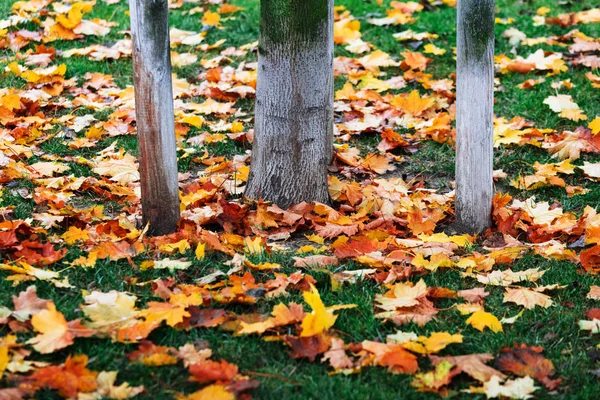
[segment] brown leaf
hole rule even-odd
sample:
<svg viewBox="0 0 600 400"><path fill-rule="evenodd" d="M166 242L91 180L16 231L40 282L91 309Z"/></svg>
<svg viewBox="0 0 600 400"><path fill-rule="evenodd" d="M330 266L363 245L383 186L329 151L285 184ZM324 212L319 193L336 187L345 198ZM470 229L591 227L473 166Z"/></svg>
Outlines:
<svg viewBox="0 0 600 400"><path fill-rule="evenodd" d="M456 366L463 372L467 374L481 382L486 382L490 380L492 376L498 376L502 381L507 377L500 372L486 364L486 362L491 361L494 357L490 354L484 353L482 354L472 354L460 356L448 356L444 357L436 356L429 356L430 359L433 365L437 365L445 360Z"/></svg>
<svg viewBox="0 0 600 400"><path fill-rule="evenodd" d="M495 361L496 366L502 371L509 372L519 376L530 376L534 377L544 385L549 390L555 390L560 384L563 378L551 379L550 376L555 374L555 369L551 360L547 359L541 355L543 348L530 346L525 344L519 345L515 344L515 348L506 347L502 349L500 354Z"/></svg>
<svg viewBox="0 0 600 400"><path fill-rule="evenodd" d="M307 358L313 363L318 355L325 353L329 348L331 344L331 337L324 333L321 334L307 337L299 337L288 335L284 336L284 340L292 349L291 356L294 358Z"/></svg>

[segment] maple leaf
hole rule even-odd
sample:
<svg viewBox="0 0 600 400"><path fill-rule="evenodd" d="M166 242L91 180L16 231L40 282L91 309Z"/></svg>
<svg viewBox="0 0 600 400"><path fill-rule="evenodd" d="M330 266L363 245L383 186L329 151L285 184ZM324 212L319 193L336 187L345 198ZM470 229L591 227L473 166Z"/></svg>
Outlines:
<svg viewBox="0 0 600 400"><path fill-rule="evenodd" d="M159 366L176 364L178 360L174 355L178 353L174 348L163 346L158 346L151 342L144 339L140 344L137 350L127 354L127 358L132 362L138 362L148 366Z"/></svg>
<svg viewBox="0 0 600 400"><path fill-rule="evenodd" d="M502 380L506 379L506 376L500 372L485 363L494 359L494 357L490 354L484 353L486 354L472 354L460 356L448 356L444 357L436 356L429 356L430 359L433 365L437 365L443 361L447 361L454 365L462 372L467 374L481 382L488 382L492 377L496 376Z"/></svg>
<svg viewBox="0 0 600 400"><path fill-rule="evenodd" d="M90 3L80 2L73 3L66 16L62 14L57 16L56 21L64 27L68 29L72 29L79 25L82 19L84 13L88 13L92 11L92 6Z"/></svg>
<svg viewBox="0 0 600 400"><path fill-rule="evenodd" d="M592 120L588 125L588 127L593 135L598 135L596 134L600 133L600 116L598 116Z"/></svg>
<svg viewBox="0 0 600 400"><path fill-rule="evenodd" d="M417 90L413 90L406 96L397 96L393 98L390 102L390 104L400 108L410 115L417 116L421 115L425 111L432 107L435 103L435 99L426 97L422 98Z"/></svg>
<svg viewBox="0 0 600 400"><path fill-rule="evenodd" d="M97 384L97 388L95 392L89 393L79 393L77 399L80 400L99 400L104 398L115 399L127 399L136 396L144 391L144 387L142 386L132 387L126 382L116 387L115 384L118 372L116 371L102 371L96 376Z"/></svg>
<svg viewBox="0 0 600 400"><path fill-rule="evenodd" d="M439 392L443 386L449 385L453 377L460 373L460 370L454 366L451 362L444 360L435 366L435 370L429 372L416 374L411 383L411 386L415 387L420 392Z"/></svg>
<svg viewBox="0 0 600 400"><path fill-rule="evenodd" d="M583 166L578 166L578 168L582 170L586 176L593 178L600 178L600 163L592 163L585 161Z"/></svg>
<svg viewBox="0 0 600 400"><path fill-rule="evenodd" d="M113 290L106 293L94 291L83 297L86 304L79 306L90 322L84 322L85 326L96 330L101 333L108 334L120 329L135 324L138 311L134 305L138 297Z"/></svg>
<svg viewBox="0 0 600 400"><path fill-rule="evenodd" d="M406 374L414 374L418 369L417 357L407 351L400 345L395 345L393 346L388 346L381 356L378 362L380 366L388 367L388 371L397 374L401 373ZM363 341L363 349L365 343Z"/></svg>
<svg viewBox="0 0 600 400"><path fill-rule="evenodd" d="M407 51L400 54L404 57L404 59L401 64L402 69L409 69L423 71L426 69L428 63L432 61L431 59L424 56L420 53Z"/></svg>
<svg viewBox="0 0 600 400"><path fill-rule="evenodd" d="M168 325L173 327L182 322L185 317L191 317L190 313L187 311L185 306L174 304L159 302L147 302L148 308L140 311L139 316L145 318L147 322L154 322L159 323L164 320Z"/></svg>
<svg viewBox="0 0 600 400"><path fill-rule="evenodd" d="M550 209L550 205L546 202L541 202L535 203L535 199L530 198L523 202L516 200L513 203L513 207L522 209L532 218L534 223L540 225L547 225L551 223L555 219L563 214L563 211L561 207L557 207Z"/></svg>
<svg viewBox="0 0 600 400"><path fill-rule="evenodd" d="M421 354L430 354L437 353L452 343L462 343L463 336L459 334L451 334L447 332L432 332L429 337L423 336L418 337L418 339L403 344L405 349Z"/></svg>
<svg viewBox="0 0 600 400"><path fill-rule="evenodd" d="M590 290L586 297L589 299L598 300L600 300L600 286L592 285L591 287L590 285Z"/></svg>
<svg viewBox="0 0 600 400"><path fill-rule="evenodd" d="M183 360L184 366L188 367L193 364L200 364L210 358L212 354L211 348L209 348L198 350L193 344L187 343L185 345L178 348L177 353L177 357Z"/></svg>
<svg viewBox="0 0 600 400"><path fill-rule="evenodd" d="M252 239L248 237L244 238L245 251L249 254L261 254L265 251L264 242L262 238L257 236L253 239Z"/></svg>
<svg viewBox="0 0 600 400"><path fill-rule="evenodd" d="M432 54L437 55L442 55L446 53L446 50L438 47L431 43L428 44L424 46L424 53Z"/></svg>
<svg viewBox="0 0 600 400"><path fill-rule="evenodd" d="M6 280L13 281L17 284L22 281L26 281L34 279L37 279L50 282L59 287L71 287L67 279L59 280L60 276L57 272L49 270L39 269L32 266L21 260L17 265L0 264L0 270L4 270L13 272L17 275L9 276Z"/></svg>
<svg viewBox="0 0 600 400"><path fill-rule="evenodd" d="M35 173L36 176L46 176L48 177L52 176L56 173L60 173L65 171L69 169L69 166L61 163L55 162L36 162L38 163L31 164L30 167Z"/></svg>
<svg viewBox="0 0 600 400"><path fill-rule="evenodd" d="M87 329L80 324L78 320L67 322L63 314L57 310L53 302L47 303L47 308L32 316L31 323L34 329L41 334L27 341L28 344L33 344L34 349L43 354L47 354L71 345L76 337L87 337L92 335L96 332L91 329Z"/></svg>
<svg viewBox="0 0 600 400"><path fill-rule="evenodd" d="M211 26L215 26L219 24L220 20L220 14L214 12L208 11L203 15L202 19L202 23L205 25Z"/></svg>
<svg viewBox="0 0 600 400"><path fill-rule="evenodd" d="M392 291L385 295L377 295L374 302L378 303L378 307L387 311L392 311L400 307L407 307L419 304L419 300L427 295L428 291L425 281L421 279L417 284L413 285L408 282L406 283L399 283L395 285Z"/></svg>
<svg viewBox="0 0 600 400"><path fill-rule="evenodd" d="M325 307L316 288L311 285L310 287L310 291L303 292L304 301L313 309L312 313L306 315L302 321L301 328L302 328L301 337L306 337L318 335L327 330L334 325L334 324L338 316L333 313L336 310L347 308L353 308L357 305L340 305L328 307Z"/></svg>
<svg viewBox="0 0 600 400"><path fill-rule="evenodd" d="M523 306L528 309L532 309L538 306L545 308L550 307L553 303L551 297L542 293L538 291L525 288L506 288L506 292L504 295L504 303L508 302L512 302Z"/></svg>
<svg viewBox="0 0 600 400"><path fill-rule="evenodd" d="M484 290L486 288L472 288L474 289L461 290L457 292L457 295L461 297L470 302L477 303L482 302L490 294Z"/></svg>
<svg viewBox="0 0 600 400"><path fill-rule="evenodd" d="M315 225L315 231L322 237L329 239L342 235L351 236L355 235L358 232L359 228L357 225L340 225L328 222L324 225Z"/></svg>
<svg viewBox="0 0 600 400"><path fill-rule="evenodd" d="M313 256L301 257L293 257L294 261L294 267L307 268L315 268L331 266L337 266L339 261L337 257L332 256L318 255L311 255Z"/></svg>
<svg viewBox="0 0 600 400"><path fill-rule="evenodd" d="M592 320L581 320L577 323L581 330L583 330L589 331L593 334L600 333L600 319L593 318Z"/></svg>
<svg viewBox="0 0 600 400"><path fill-rule="evenodd" d="M228 391L226 387L222 385L218 384L214 384L206 387L189 395L185 396L181 395L176 397L177 400L235 400L236 398L235 394Z"/></svg>
<svg viewBox="0 0 600 400"><path fill-rule="evenodd" d="M158 261L154 261L153 268L156 269L169 269L170 271L179 270L183 270L187 269L192 266L192 262L188 261L178 260L172 260L167 258L163 260Z"/></svg>
<svg viewBox="0 0 600 400"><path fill-rule="evenodd" d="M344 18L334 23L334 42L338 44L347 44L361 37L360 28L360 21L349 18Z"/></svg>
<svg viewBox="0 0 600 400"><path fill-rule="evenodd" d="M189 366L189 370L195 380L201 383L216 382L227 383L231 382L238 373L238 367L235 365L222 360L219 362L210 360L206 360L198 364L193 364Z"/></svg>
<svg viewBox="0 0 600 400"><path fill-rule="evenodd" d="M60 395L66 398L75 398L80 393L86 393L93 392L97 387L97 377L98 373L87 369L88 357L85 355L78 355L74 356L70 356L66 359L65 363L59 366L48 366L35 370L30 377L32 379L34 387L46 387L57 390Z"/></svg>
<svg viewBox="0 0 600 400"><path fill-rule="evenodd" d="M467 324L471 325L478 330L483 331L486 327L496 333L503 331L502 326L499 320L495 316L490 313L481 310L473 313L466 321Z"/></svg>
<svg viewBox="0 0 600 400"><path fill-rule="evenodd" d="M535 386L533 379L530 377L519 378L514 380L509 380L503 383L501 378L497 376L492 376L490 380L484 383L483 387L479 388L471 388L464 391L470 393L480 393L485 394L487 398L498 398L525 399L532 398L531 394L539 388Z"/></svg>
<svg viewBox="0 0 600 400"><path fill-rule="evenodd" d="M331 342L331 346L329 350L325 352L321 361L322 363L326 362L337 371L342 370L352 369L354 366L354 362L346 353L343 340L336 338L332 338Z"/></svg>
<svg viewBox="0 0 600 400"><path fill-rule="evenodd" d="M481 283L490 285L501 286L508 286L514 283L527 281L534 282L541 278L545 273L547 271L540 271L539 268L533 268L522 271L515 272L509 269L503 271L497 270L490 273L476 275L476 279Z"/></svg>
<svg viewBox="0 0 600 400"><path fill-rule="evenodd" d="M37 295L37 289L34 285L28 287L25 291L20 292L18 296L13 296L12 299L14 306L14 310L11 315L17 319L17 320L23 322L27 320L32 316L46 309L51 301L49 300L40 299Z"/></svg>
<svg viewBox="0 0 600 400"><path fill-rule="evenodd" d="M326 352L330 347L332 338L328 335L324 333L306 337L298 337L290 335L284 336L284 342L292 348L291 356L294 358L307 358L313 363L318 355Z"/></svg>
<svg viewBox="0 0 600 400"><path fill-rule="evenodd" d="M89 234L87 230L78 228L75 226L71 226L62 236L67 244L72 245L79 241L87 241L89 238Z"/></svg>
<svg viewBox="0 0 600 400"><path fill-rule="evenodd" d="M532 376L542 383L549 390L553 390L557 388L563 380L560 378L551 380L550 376L555 374L556 371L552 362L541 355L543 349L539 347L533 347L523 344L519 346L515 344L515 348L506 347L500 350L500 354L495 361L496 366L502 371L506 372L510 372L519 376Z"/></svg>

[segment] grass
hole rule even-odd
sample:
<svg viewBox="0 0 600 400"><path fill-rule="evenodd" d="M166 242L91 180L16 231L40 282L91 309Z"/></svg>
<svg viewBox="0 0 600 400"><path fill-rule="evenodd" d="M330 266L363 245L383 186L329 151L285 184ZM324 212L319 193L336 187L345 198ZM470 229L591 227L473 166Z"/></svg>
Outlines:
<svg viewBox="0 0 600 400"><path fill-rule="evenodd" d="M444 354L497 353L503 347L518 343L542 346L564 381L557 397L567 399L594 399L600 388L599 380L587 372L600 367L589 355L600 341L579 330L576 323L594 303L585 297L590 285L600 285L600 278L582 273L576 264L527 255L509 266L515 270L539 267L547 272L541 280L541 285L558 283L567 287L552 294L556 305L547 309L525 310L513 325L505 325L504 333L480 332L465 324L466 317L454 309L445 310L442 317L421 328L413 324L402 326L401 330L426 335L432 332L446 331L464 335L463 344L446 350ZM187 332L162 326L148 338L156 344L177 347L189 342L209 344L216 357L239 365L241 372L259 380L262 385L251 392L258 399L430 399L432 394L414 392L409 386L413 376L390 374L379 368L370 368L353 375L331 375L324 364L292 359L282 343L264 341L258 336L234 336L218 329L193 329ZM77 290L59 289L45 282L35 282L40 297L52 299L69 320L81 317L82 290L115 290L135 293L140 304L157 299L148 288L129 284L129 278L135 277L141 281L172 276L179 283L190 283L215 269L227 270L225 257L212 254L185 272L141 271L125 261L99 261L94 269L70 268L64 272ZM74 345L38 359L59 363L71 354L88 354L93 370L118 370L121 378L133 385L144 385L146 389L139 399L168 399L176 392L193 392L196 388L181 365L150 368L129 362L125 355L138 347L97 339L78 339ZM496 93L495 113L507 119L520 115L541 128L573 129L578 125L559 118L542 103L545 98L556 93L550 86L552 81L569 78L576 87L570 94L589 117L600 115L598 93L584 77L585 70L576 69L565 74L547 78L546 82L530 90L519 89L516 85L535 75L500 75L503 90ZM335 326L346 341L383 340L399 328L390 323L383 323L373 317L373 297L386 289L369 281L360 281L333 292L327 273L313 272L325 304L357 304L358 308L341 312ZM448 189L453 178L453 147L426 141L415 154L402 154L407 160L398 167L410 177L423 177L427 187ZM531 37L565 34L570 29L557 26L534 26L531 18L540 6L549 6L553 15L586 9L598 5L594 0L567 2L498 0L497 17L517 19L513 25ZM455 42L455 9L443 6L418 14L418 20L409 27L417 32L436 32L441 36L433 42L449 52L435 60L427 71L440 79L455 71L451 50ZM396 57L403 51L416 49L393 39L392 33L406 30L407 26L377 27L366 22L369 17L385 15L384 8L368 0L342 0L335 4L346 6L360 22L364 40ZM205 42L210 43L226 38L226 46L238 47L258 39L258 0L232 0L231 3L246 9L223 22L223 29L209 29ZM597 182L583 181L580 174L569 179L591 190L585 195L568 197L563 188L546 188L525 192L509 186L505 180L497 186L521 199L535 194L538 200L557 201L567 210L580 214L586 205L600 210L600 187ZM499 148L495 155L495 168L507 171L509 180L532 172L533 162L553 162L548 153L532 146ZM120 88L132 85L131 59L96 62L75 56L70 58L58 57L58 61L67 65L67 78L82 77L87 71L111 74ZM91 37L73 42L61 41L52 44L58 51L95 44L111 44L123 37L119 32L128 28L127 6L124 1L111 6L98 1L90 17L107 19L119 24L105 37ZM32 193L35 187L28 179L18 179L4 186L0 206L13 206L15 218L26 219L36 210L35 202L19 195L20 188ZM459 290L473 287L473 282L463 278L457 270L440 270L424 276L426 284ZM485 307L499 317L511 317L521 312L521 307L503 303L502 288L492 287ZM199 15L183 15L198 4L184 4L182 8L171 10L170 25L185 30L200 31ZM59 137L42 144L41 151L61 157L70 156L95 157L95 149L71 150ZM249 147L233 140L198 148L198 155L205 150L212 156L243 154ZM12 308L12 300L27 284L13 286L3 279L0 285L0 305ZM255 306L241 305L226 307L240 313L269 312L280 300L261 299ZM129 153L137 155L136 137L127 136L104 140L97 149L105 148L114 140ZM267 258L282 265L286 274L294 272L292 254L276 253ZM502 34L508 26L496 25L496 54L511 53ZM175 70L180 78L195 79L204 69L198 64ZM22 87L24 83L10 74L0 74L0 86L5 87ZM71 248L67 257L55 266L56 271L67 267L69 262L84 254L78 248ZM90 168L69 162L73 176L95 176ZM585 35L600 37L600 24L577 25ZM358 138L357 148L372 149L377 143L377 137ZM540 45L529 48L518 48L518 54L526 56L540 48L552 50L552 46ZM180 162L180 173L195 169L191 157ZM37 393L36 399L58 399L56 392L45 390ZM79 200L84 204L105 203L104 199L91 195ZM457 376L452 386L466 388L473 381ZM234 58L233 65L257 60L251 51L245 59ZM197 52L199 59L216 57L219 51ZM0 6L1 15L9 15L11 2L3 1ZM132 260L136 266L151 256L143 253ZM99 120L107 121L110 113L102 111L94 115ZM287 301L303 302L300 294L293 292ZM453 398L484 398L455 392ZM19 343L31 337L29 333L19 333ZM427 360L420 363L421 371L430 370ZM536 395L542 399L549 395L543 388ZM599 157L585 156L577 164L586 160L597 161ZM339 55L352 55L341 48L336 49ZM5 50L0 59L15 55ZM258 276L266 280L273 275L265 273ZM118 204L107 204L107 208L119 209ZM178 52L193 51L183 45ZM343 85L344 79L339 77L335 85ZM452 305L441 301L439 309ZM360 268L351 264L339 268ZM251 110L252 105L249 101L244 109ZM388 76L398 72L389 69Z"/></svg>

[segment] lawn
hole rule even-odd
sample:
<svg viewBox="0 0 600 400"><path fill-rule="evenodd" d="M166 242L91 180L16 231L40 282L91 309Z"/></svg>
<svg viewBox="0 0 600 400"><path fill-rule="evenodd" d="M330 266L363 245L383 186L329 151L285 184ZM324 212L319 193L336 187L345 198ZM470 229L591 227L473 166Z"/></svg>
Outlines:
<svg viewBox="0 0 600 400"><path fill-rule="evenodd" d="M589 399L600 390L600 339L578 323L600 315L600 301L587 295L600 281L600 229L600 136L600 14L595 1L498 0L496 16L496 191L513 197L507 203L495 200L495 228L479 237L452 236L454 160L453 135L455 8L447 1L421 1L422 9L403 12L403 24L383 20L398 2L366 0L336 0L336 155L330 181L331 204L285 211L244 200L240 193L248 172L258 35L259 1L231 0L231 11L215 0L174 3L170 16L174 68L179 167L184 218L179 233L163 238L146 238L140 225L131 58L125 43L129 21L127 2L98 0L89 11L83 6L83 20L94 22L83 35L78 17L63 3L42 0L22 1L0 1L0 165L0 337L0 398L122 398L83 383L84 374L67 375L65 359L86 354L90 371L118 371L117 382L141 388L136 399L195 399L228 398L221 388L242 398L275 399L356 399L487 398L484 393L464 393L484 384L452 363L450 372L436 369L427 353L443 356L490 354L488 365L503 372L508 380L535 378L535 398ZM297 303L309 314L312 282L325 306L356 305L336 312L335 325L310 341L298 337L303 316L286 324L264 326L275 307ZM429 303L437 312L429 321L402 319L402 313L421 311L398 306L387 319L375 317L396 287L410 293L422 279L430 290L408 305ZM13 300L33 284L40 299L52 300L59 312L44 328L39 324L51 313L47 303L20 312ZM439 349L416 350L416 336L403 345L399 331L427 337L442 331L462 338ZM112 291L136 298L135 309L111 302L95 315L93 295ZM506 301L507 289L536 288L545 293L529 305ZM502 366L503 355L519 344L541 348L527 351L531 359ZM82 325L41 344L36 339L63 323L60 314L68 321L80 319ZM329 345L332 339L343 342L350 367L335 367ZM478 328L465 321L484 309L502 329ZM489 284L496 271L529 271L522 283L508 272L498 284ZM408 114L412 91L427 106ZM488 297L474 299L459 292L484 287ZM238 372L204 360L208 348L212 359L238 366ZM571 97L567 107L555 112L548 104ZM48 18L67 20L56 29L42 27ZM217 371L213 380L206 371L195 372L190 363ZM313 256L316 264L299 266L298 258ZM412 353L418 358L418 372L407 367ZM354 53L358 31L365 53ZM389 55L363 59L378 50ZM335 224L339 212L350 222ZM381 345L387 358L371 349ZM430 33L420 38L405 32ZM403 31L407 41L393 37Z"/></svg>

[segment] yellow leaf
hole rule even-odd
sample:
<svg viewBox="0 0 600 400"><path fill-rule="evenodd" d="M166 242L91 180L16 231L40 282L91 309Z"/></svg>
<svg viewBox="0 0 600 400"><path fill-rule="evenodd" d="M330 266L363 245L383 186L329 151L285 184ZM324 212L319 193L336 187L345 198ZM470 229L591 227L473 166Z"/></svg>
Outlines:
<svg viewBox="0 0 600 400"><path fill-rule="evenodd" d="M182 123L190 125L195 127L198 128L202 127L204 120L202 117L195 115L186 115L186 116L178 120L179 123Z"/></svg>
<svg viewBox="0 0 600 400"><path fill-rule="evenodd" d="M316 288L311 285L311 290L303 292L303 296L305 301L313 310L311 314L307 314L303 320L301 325L302 331L300 336L304 337L317 335L333 326L337 318L337 316L327 309L322 301Z"/></svg>
<svg viewBox="0 0 600 400"><path fill-rule="evenodd" d="M92 12L92 5L89 3L79 2L73 4L67 15L67 16L61 14L57 16L56 21L64 27L68 29L72 29L79 25L82 19L84 13Z"/></svg>
<svg viewBox="0 0 600 400"><path fill-rule="evenodd" d="M403 344L404 348L411 351L422 354L430 354L437 353L452 343L462 343L463 337L461 334L450 334L447 332L433 332L429 337L421 336L415 341L408 342Z"/></svg>
<svg viewBox="0 0 600 400"><path fill-rule="evenodd" d="M34 329L41 334L29 340L27 344L33 344L34 349L41 353L47 354L68 346L73 343L73 336L68 334L68 324L63 314L56 310L54 303L47 304L47 310L43 310L32 316L31 323Z"/></svg>
<svg viewBox="0 0 600 400"><path fill-rule="evenodd" d="M275 263L270 263L266 262L258 264L247 262L246 265L252 269L259 270L268 270L279 269L283 267L279 264Z"/></svg>
<svg viewBox="0 0 600 400"><path fill-rule="evenodd" d="M235 400L235 395L232 393L226 390L225 386L217 384L215 384L206 387L189 395L185 396L177 396L176 399L179 400Z"/></svg>
<svg viewBox="0 0 600 400"><path fill-rule="evenodd" d="M90 322L85 322L85 326L91 328L95 329L102 333L107 333L131 325L137 316L138 311L134 305L138 297L125 293L112 290L106 293L94 291L84 297L85 303L79 307Z"/></svg>
<svg viewBox="0 0 600 400"><path fill-rule="evenodd" d="M390 102L390 104L397 107L403 109L407 113L413 116L419 116L421 113L430 108L435 104L435 99L429 98L421 98L417 90L413 90L408 96L397 96L393 98Z"/></svg>
<svg viewBox="0 0 600 400"><path fill-rule="evenodd" d="M544 16L550 12L551 11L548 7L544 6L541 6L543 7L538 8L536 12L537 15Z"/></svg>
<svg viewBox="0 0 600 400"><path fill-rule="evenodd" d="M74 244L79 241L86 241L90 238L87 230L78 228L74 226L72 226L60 237L64 238L66 243L70 245Z"/></svg>
<svg viewBox="0 0 600 400"><path fill-rule="evenodd" d="M0 106L2 106L6 108L11 111L15 109L19 109L21 106L20 96L16 94L11 92L11 93L5 95L0 98Z"/></svg>
<svg viewBox="0 0 600 400"><path fill-rule="evenodd" d="M236 121L231 124L231 126L230 131L233 133L238 133L243 132L244 128L243 123L238 121Z"/></svg>
<svg viewBox="0 0 600 400"><path fill-rule="evenodd" d="M150 308L140 311L139 315L145 318L147 322L160 322L164 320L169 326L173 327L179 323L183 322L184 317L188 317L191 315L186 311L185 306L175 304L156 302L148 302L147 304Z"/></svg>
<svg viewBox="0 0 600 400"><path fill-rule="evenodd" d="M431 43L424 46L424 53L427 53L437 55L442 55L446 53L446 50L438 47Z"/></svg>
<svg viewBox="0 0 600 400"><path fill-rule="evenodd" d="M165 252L171 254L175 252L175 251L179 251L180 254L184 254L189 248L190 250L190 245L187 239L183 239L175 243L169 243L161 245L159 248L160 251Z"/></svg>
<svg viewBox="0 0 600 400"><path fill-rule="evenodd" d="M197 247L195 251L195 255L197 260L203 260L205 257L205 244L203 243L198 243Z"/></svg>
<svg viewBox="0 0 600 400"><path fill-rule="evenodd" d="M305 235L306 239L307 239L312 242L323 245L325 239L322 237L316 234L312 234L310 235Z"/></svg>
<svg viewBox="0 0 600 400"><path fill-rule="evenodd" d="M596 135L596 134L600 133L600 116L598 116L588 124L588 128L591 129L592 133L592 134Z"/></svg>
<svg viewBox="0 0 600 400"><path fill-rule="evenodd" d="M479 331L483 331L486 327L496 333L503 331L502 326L499 320L495 316L490 313L483 311L476 311L467 319L466 323L472 326Z"/></svg>
<svg viewBox="0 0 600 400"><path fill-rule="evenodd" d="M10 360L10 357L8 352L9 348L6 346L1 346L0 349L0 379L3 375L3 374L7 367Z"/></svg>
<svg viewBox="0 0 600 400"><path fill-rule="evenodd" d="M247 236L244 240L245 247L245 251L250 254L262 254L264 250L264 248L262 238L258 237L253 238L255 239L251 239Z"/></svg>
<svg viewBox="0 0 600 400"><path fill-rule="evenodd" d="M220 14L214 12L208 11L203 15L202 19L202 23L205 25L212 26L218 25L220 21Z"/></svg>

